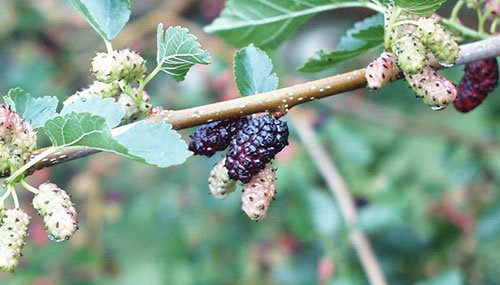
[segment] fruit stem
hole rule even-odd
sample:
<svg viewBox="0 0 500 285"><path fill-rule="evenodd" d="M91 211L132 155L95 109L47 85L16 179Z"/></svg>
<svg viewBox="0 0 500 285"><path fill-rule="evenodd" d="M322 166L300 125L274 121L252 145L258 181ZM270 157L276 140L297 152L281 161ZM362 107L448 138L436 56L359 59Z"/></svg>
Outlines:
<svg viewBox="0 0 500 285"><path fill-rule="evenodd" d="M483 15L479 9L478 10L478 26L479 32L484 32L485 26L486 21L488 18L492 13L498 4L500 4L500 0L497 0L492 3L491 4L487 10L486 10ZM496 20L496 16L494 21L495 22Z"/></svg>
<svg viewBox="0 0 500 285"><path fill-rule="evenodd" d="M494 34L496 31L497 26L498 22L498 18L496 17L492 22L490 28L490 34Z"/></svg>
<svg viewBox="0 0 500 285"><path fill-rule="evenodd" d="M41 161L45 158L54 153L61 148L59 147L49 147L44 151L31 160L13 173L7 180L6 183L9 185L13 184L19 176L23 175L25 171L29 169L32 166Z"/></svg>
<svg viewBox="0 0 500 285"><path fill-rule="evenodd" d="M8 186L5 190L5 192L0 198L0 204L4 204L3 203L8 196L10 195L11 190Z"/></svg>
<svg viewBox="0 0 500 285"><path fill-rule="evenodd" d="M386 28L384 41L385 45L385 48L388 49L390 48L391 38L391 34L395 24L397 20L403 11L402 9L396 6L393 6L393 7L389 21Z"/></svg>
<svg viewBox="0 0 500 285"><path fill-rule="evenodd" d="M139 82L139 86L137 92L137 102L142 102L142 93L145 87L161 70L161 66L159 63L154 70L144 79Z"/></svg>
<svg viewBox="0 0 500 285"><path fill-rule="evenodd" d="M418 22L413 20L402 20L404 21L400 21L394 24L394 28L395 27L403 25L413 25L418 26Z"/></svg>
<svg viewBox="0 0 500 285"><path fill-rule="evenodd" d="M112 53L113 52L113 48L111 42L110 42L106 40L103 42L105 42L106 48L108 53Z"/></svg>
<svg viewBox="0 0 500 285"><path fill-rule="evenodd" d="M27 190L35 194L35 195L39 193L39 190L31 185L27 183L27 182L24 178L20 180L20 184Z"/></svg>
<svg viewBox="0 0 500 285"><path fill-rule="evenodd" d="M13 185L7 185L8 188L10 188L10 192L13 198L15 208L18 209L19 207L19 200L15 189Z"/></svg>
<svg viewBox="0 0 500 285"><path fill-rule="evenodd" d="M458 15L460 11L464 4L464 1L462 0L458 0L453 9L450 17L449 20L453 22L456 22L457 18L458 20Z"/></svg>
<svg viewBox="0 0 500 285"><path fill-rule="evenodd" d="M456 22L452 22L451 20L442 18L444 19L441 19L441 24L447 28L459 33L462 35L472 39L478 40L482 40L486 39L490 36L489 35L485 33L475 31Z"/></svg>

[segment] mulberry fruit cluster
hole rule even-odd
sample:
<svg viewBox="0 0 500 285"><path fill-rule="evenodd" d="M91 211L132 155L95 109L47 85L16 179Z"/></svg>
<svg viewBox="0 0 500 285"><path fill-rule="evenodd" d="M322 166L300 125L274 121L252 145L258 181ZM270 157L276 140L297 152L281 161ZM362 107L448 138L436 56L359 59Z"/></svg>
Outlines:
<svg viewBox="0 0 500 285"><path fill-rule="evenodd" d="M97 80L93 82L90 86L77 92L69 97L64 102L65 106L79 101L83 101L94 97L113 98L122 105L124 112L124 117L121 124L129 123L138 119L142 113L141 107L149 108L149 97L144 90L141 95L143 106L140 106L141 102L138 102L137 88L133 88L130 84L138 81L144 78L146 71L145 60L137 53L128 49L113 51L109 53L97 53L92 60L92 70Z"/></svg>
<svg viewBox="0 0 500 285"><path fill-rule="evenodd" d="M457 110L461 112L468 112L479 106L491 91L498 85L499 73L498 64L496 58L490 58L488 59L475 61L466 65L464 75L458 86L458 96L454 102L454 105Z"/></svg>
<svg viewBox="0 0 500 285"><path fill-rule="evenodd" d="M253 119L241 128L236 135L232 138L226 158L225 165L231 178L246 183L250 181L253 175L257 173L281 151L288 143L288 128L285 122L275 119L267 114Z"/></svg>
<svg viewBox="0 0 500 285"><path fill-rule="evenodd" d="M426 66L419 74L410 75L406 75L406 78L412 89L416 92L416 96L420 98L434 110L441 110L456 99L458 92L457 88L454 83L439 74L430 66Z"/></svg>
<svg viewBox="0 0 500 285"><path fill-rule="evenodd" d="M25 243L28 232L29 216L20 209L9 209L4 211L0 221L0 270L11 272L17 267L21 255L21 251Z"/></svg>
<svg viewBox="0 0 500 285"><path fill-rule="evenodd" d="M249 116L210 123L202 126L191 135L191 141L188 148L196 154L210 156L229 147L225 157L218 162L212 169L208 180L209 194L218 199L224 199L236 189L237 180L243 183L242 209L252 220L259 220L265 217L270 202L274 197L276 192L275 177L275 172L270 162L288 143L288 128L285 122L268 115L263 115L253 118Z"/></svg>
<svg viewBox="0 0 500 285"><path fill-rule="evenodd" d="M36 148L37 137L35 132L30 124L22 119L18 114L5 105L0 105L0 172L3 172L9 169L10 165L18 165L19 161L23 159L23 155L32 151Z"/></svg>
<svg viewBox="0 0 500 285"><path fill-rule="evenodd" d="M92 70L98 81L109 83L115 81L124 80L127 82L132 82L137 81L143 78L146 72L145 60L137 53L128 49L113 51L109 53L97 53L95 57L92 60Z"/></svg>
<svg viewBox="0 0 500 285"><path fill-rule="evenodd" d="M236 187L236 181L230 178L228 172L227 168L225 166L225 158L223 158L215 165L211 171L208 181L209 191L210 195L211 195L217 199L223 199L227 198L229 194L235 191Z"/></svg>
<svg viewBox="0 0 500 285"><path fill-rule="evenodd" d="M397 65L401 70L412 89L416 92L417 97L422 98L424 103L428 105L434 110L440 110L446 108L457 96L458 91L454 83L441 76L429 65L433 56L441 65L450 66L454 64L458 58L460 48L458 44L454 39L452 34L443 27L433 18L420 17L417 20L415 15L409 15L403 14L398 17L402 25L397 25L391 35L391 48L396 59ZM387 75L376 64L377 60L366 68L367 80L369 87L376 89L380 84L384 84L391 80L384 79ZM403 22L405 21L410 22L409 24Z"/></svg>
<svg viewBox="0 0 500 285"><path fill-rule="evenodd" d="M55 184L47 182L39 186L39 192L34 197L32 202L33 206L43 218L48 236L51 240L60 241L69 239L78 228L77 223L77 212L73 205L67 192L61 189Z"/></svg>
<svg viewBox="0 0 500 285"><path fill-rule="evenodd" d="M189 145L189 149L198 155L204 155L210 157L218 151L226 149L229 145L233 137L244 125L248 123L251 118L248 116L232 119L228 119L203 125L190 135L191 140Z"/></svg>
<svg viewBox="0 0 500 285"><path fill-rule="evenodd" d="M258 221L266 217L270 205L276 194L276 173L271 163L269 163L255 175L252 178L249 182L244 185L242 197L242 209L250 219Z"/></svg>
<svg viewBox="0 0 500 285"><path fill-rule="evenodd" d="M380 88L384 85L396 79L401 71L397 65L394 54L388 52L384 52L376 59L372 62L366 67L365 71L368 87L375 90Z"/></svg>

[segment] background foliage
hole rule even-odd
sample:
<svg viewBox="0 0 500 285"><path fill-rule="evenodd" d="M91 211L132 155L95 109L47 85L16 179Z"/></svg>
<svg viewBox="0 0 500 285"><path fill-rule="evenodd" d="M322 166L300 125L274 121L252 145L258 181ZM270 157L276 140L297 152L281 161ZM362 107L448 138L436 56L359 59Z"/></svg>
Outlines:
<svg viewBox="0 0 500 285"><path fill-rule="evenodd" d="M51 176L73 195L81 216L80 229L71 241L58 244L49 243L39 219L32 219L29 244L15 275L0 274L2 284L228 284L365 284L364 274L348 240L337 205L292 127L291 145L278 157L278 195L266 220L255 224L241 213L238 195L232 195L225 201L217 201L208 196L206 182L209 170L219 157L211 159L192 157L185 164L165 169L158 169L123 160L111 154L102 154L41 171L32 177L33 184L39 184ZM481 107L467 115L458 114L451 108L442 112L433 112L414 98L403 81L376 92L360 91L308 104L303 108L315 122L317 134L328 149L357 200L360 215L359 226L368 233L390 284L498 284L500 260L500 95L497 89ZM49 0L39 1L0 1L0 93L5 94L11 87L20 86L34 95L52 95L62 99L91 82L89 60L97 50L106 50L102 41L67 1ZM224 44L219 37L207 35L201 30L220 13L224 0L162 1L133 1L131 21L115 39L115 48L129 47L140 51L150 64L155 64L157 23L162 22L166 26L186 25L212 55L212 65L195 67L180 85L162 75L154 79L148 90L153 102L174 110L237 97L237 91L231 71L234 49ZM317 49L334 50L345 31L370 14L367 10L350 9L320 14L299 28L297 34L271 55L282 86L364 66L378 51L379 42L362 41L375 47L374 52L321 74L305 75L295 72ZM456 82L461 78L461 66L444 72ZM291 19L290 29L294 29L307 18ZM472 15L464 15L462 22L472 22ZM28 201L32 198L25 192L21 200ZM441 11L448 13L450 7L445 5ZM180 133L187 138L189 130ZM355 45L345 46L355 51Z"/></svg>

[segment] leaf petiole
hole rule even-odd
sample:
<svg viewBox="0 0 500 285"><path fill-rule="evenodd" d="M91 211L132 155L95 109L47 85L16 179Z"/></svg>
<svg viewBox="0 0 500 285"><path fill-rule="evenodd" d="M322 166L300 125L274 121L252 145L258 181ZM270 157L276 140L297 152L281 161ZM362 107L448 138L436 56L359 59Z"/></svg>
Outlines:
<svg viewBox="0 0 500 285"><path fill-rule="evenodd" d="M12 174L10 176L7 180L6 183L7 185L11 185L15 182L16 182L17 178L22 175L31 167L45 158L49 156L59 150L62 147L49 147L48 149L41 153L17 170Z"/></svg>

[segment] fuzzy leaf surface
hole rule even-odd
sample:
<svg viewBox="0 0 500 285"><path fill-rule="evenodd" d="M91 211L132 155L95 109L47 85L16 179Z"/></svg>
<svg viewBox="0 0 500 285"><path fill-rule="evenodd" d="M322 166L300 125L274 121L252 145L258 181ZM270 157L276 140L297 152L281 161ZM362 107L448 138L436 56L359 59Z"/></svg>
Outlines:
<svg viewBox="0 0 500 285"><path fill-rule="evenodd" d="M126 147L133 156L143 158L146 163L163 168L175 165L181 164L193 154L188 149L186 144L181 138L177 131L173 130L171 125L161 122L149 122L141 121L133 126L127 131L116 136L117 141Z"/></svg>
<svg viewBox="0 0 500 285"><path fill-rule="evenodd" d="M157 30L157 61L158 65L161 65L161 70L168 74L177 81L181 81L184 80L186 75L191 67L196 64L209 64L210 57L207 51L202 49L200 44L195 36L189 33L188 28L178 27L169 27L165 32L162 23L159 23Z"/></svg>
<svg viewBox="0 0 500 285"><path fill-rule="evenodd" d="M273 71L273 66L272 61L266 53L253 45L252 43L250 45L238 51L235 55L233 68L234 70L235 80L240 93L243 96L253 95L274 90L278 87L278 77Z"/></svg>
<svg viewBox="0 0 500 285"><path fill-rule="evenodd" d="M8 95L3 97L4 102L20 115L19 116L31 124L34 129L38 128L44 125L47 120L54 116L58 103L57 97L53 96L33 97L31 94L20 88L16 88L9 90Z"/></svg>
<svg viewBox="0 0 500 285"><path fill-rule="evenodd" d="M336 50L330 52L318 51L308 59L308 61L298 69L303 72L319 72L333 67L337 65L351 60L373 49L380 47L384 41L384 22L383 15L380 14L372 16L354 24L353 28L349 29L341 39Z"/></svg>
<svg viewBox="0 0 500 285"><path fill-rule="evenodd" d="M105 118L107 124L110 129L119 125L124 115L124 112L120 104L116 102L113 98L94 97L84 100L80 100L68 105L64 106L59 115L64 115L68 114L72 112L87 112Z"/></svg>
<svg viewBox="0 0 500 285"><path fill-rule="evenodd" d="M73 5L97 32L104 39L109 42L116 36L129 20L131 11L130 4L130 0L69 0Z"/></svg>
<svg viewBox="0 0 500 285"><path fill-rule="evenodd" d="M434 12L441 7L441 5L448 0L395 0L395 4L400 7L407 12L423 16L430 14Z"/></svg>
<svg viewBox="0 0 500 285"><path fill-rule="evenodd" d="M374 2L360 0L356 1L350 0L272 0L230 0L225 3L225 6L220 16L209 25L204 28L206 32L217 34L221 36L229 43L238 47L242 47L252 43L259 47L264 49L273 48L279 45L286 39L303 23L311 17L318 13L341 8L362 7L373 9L382 12L384 8L373 3Z"/></svg>

